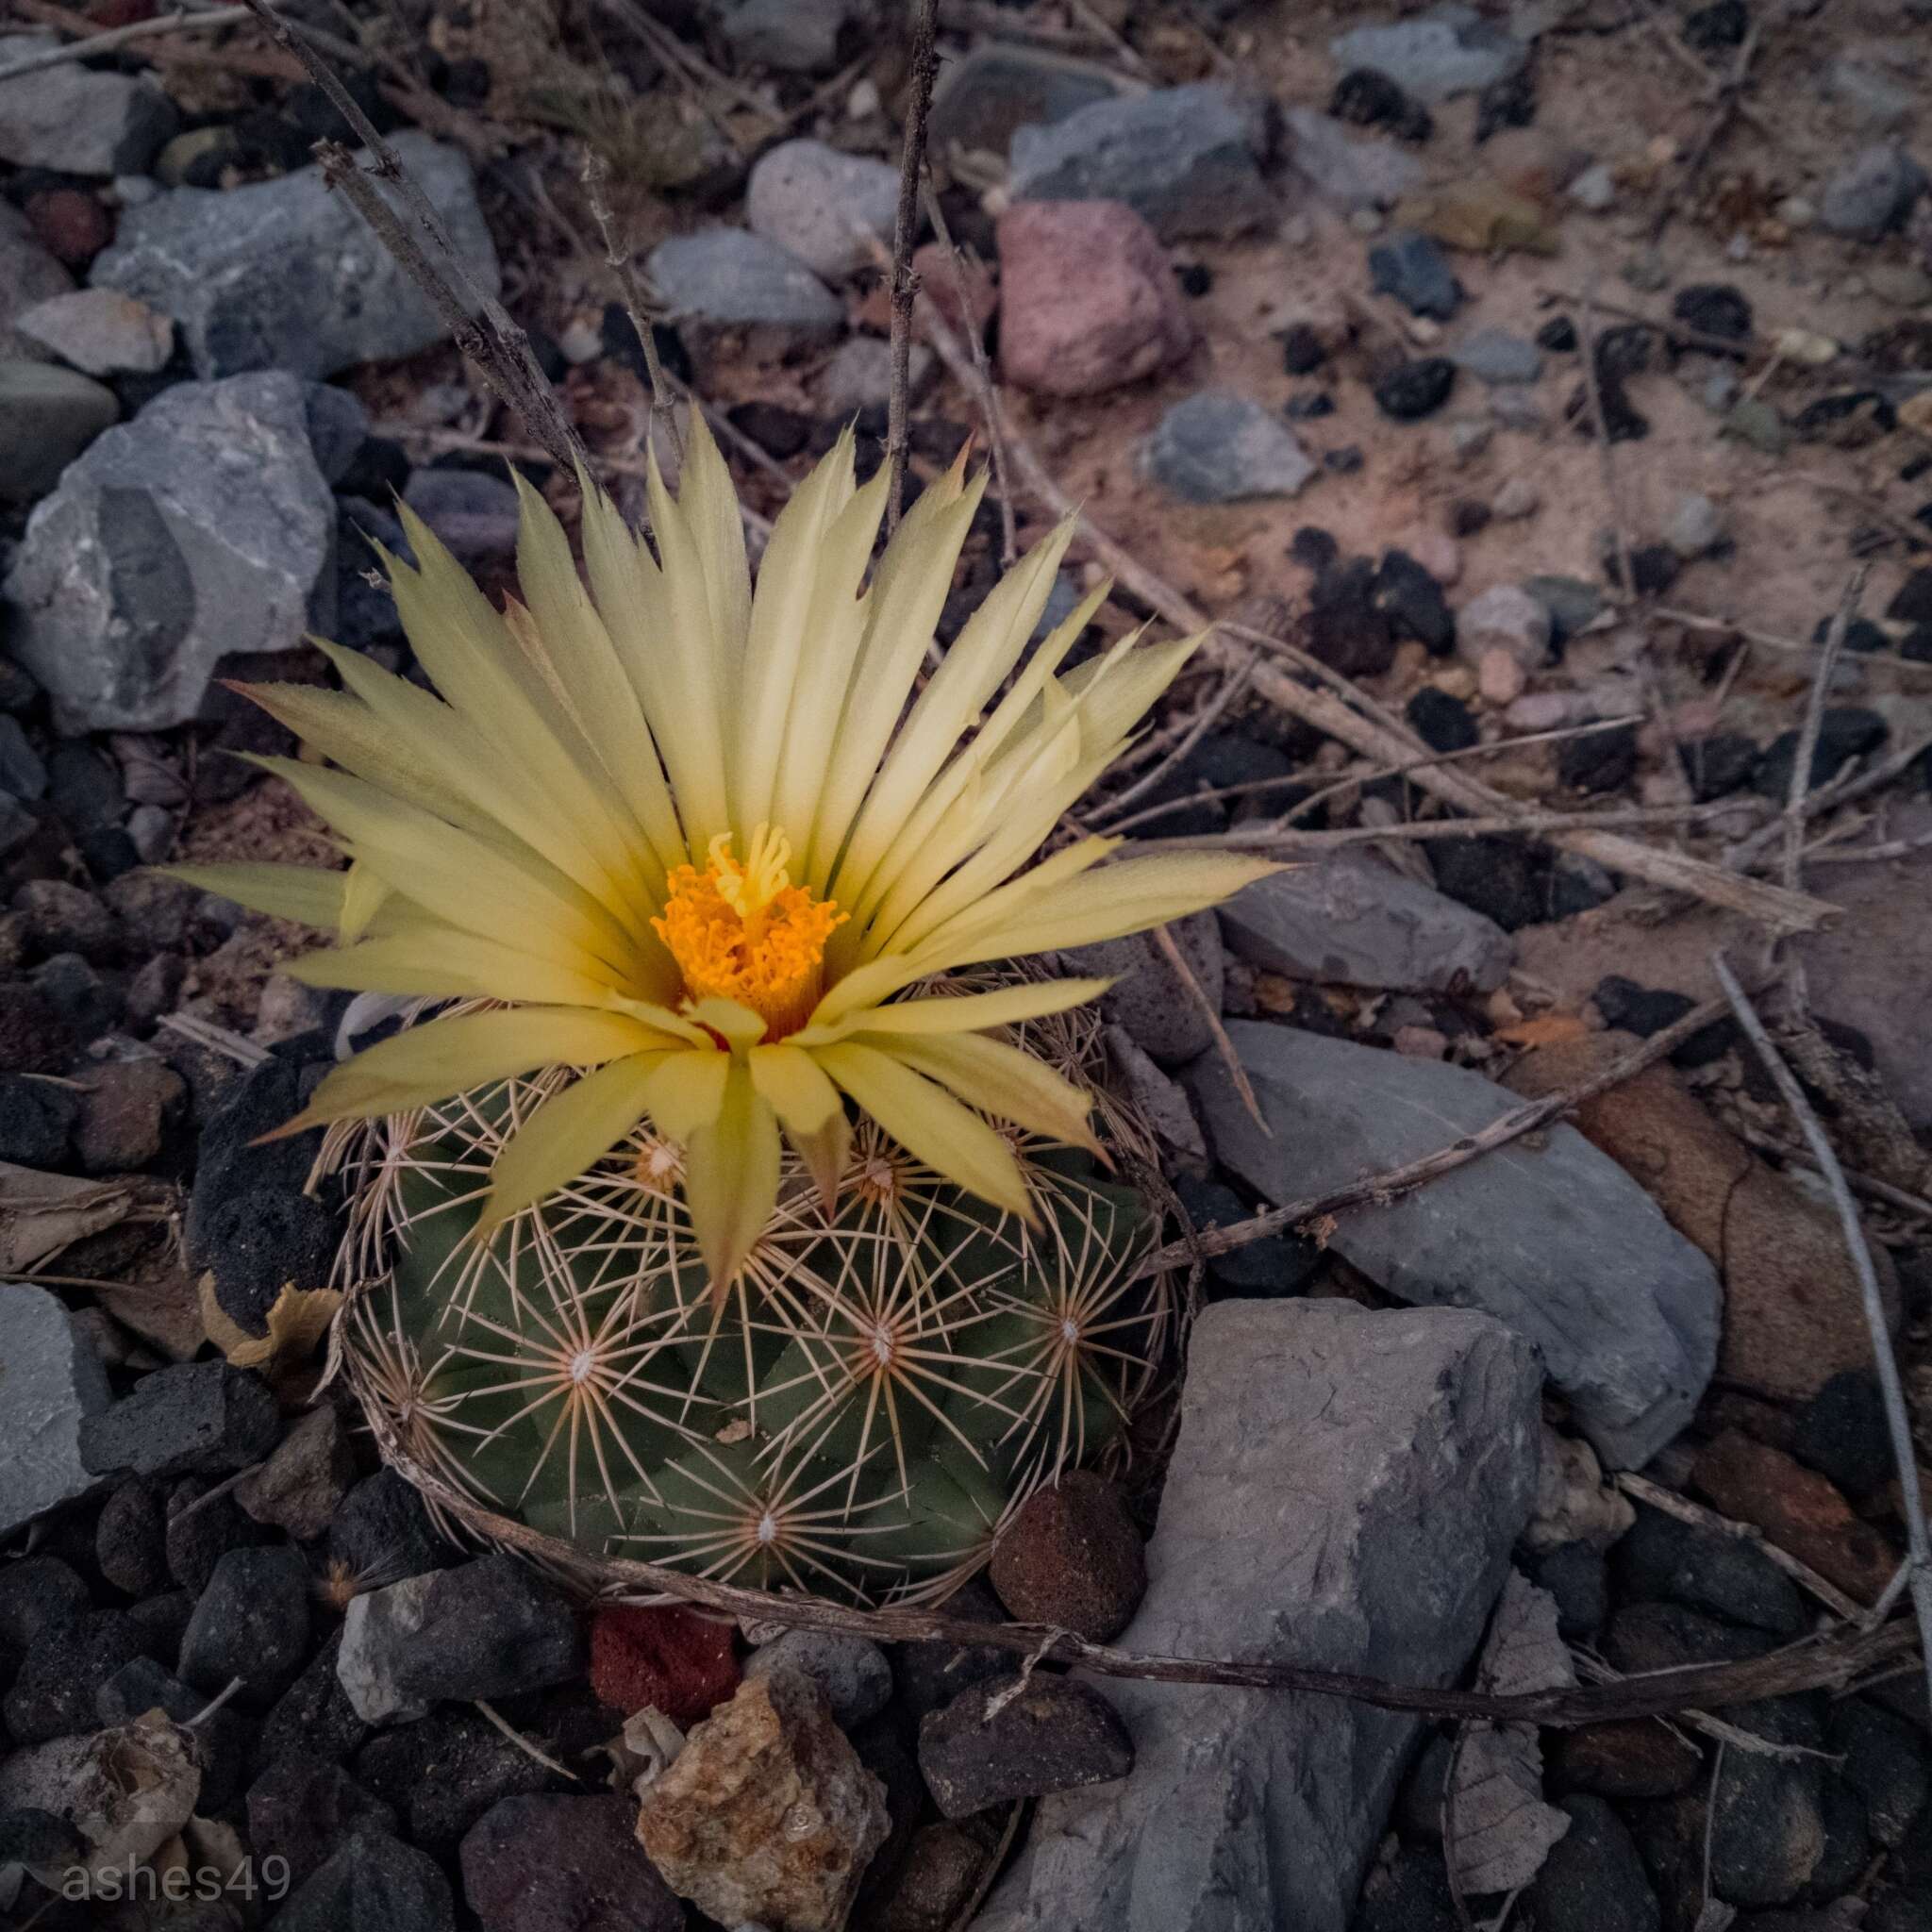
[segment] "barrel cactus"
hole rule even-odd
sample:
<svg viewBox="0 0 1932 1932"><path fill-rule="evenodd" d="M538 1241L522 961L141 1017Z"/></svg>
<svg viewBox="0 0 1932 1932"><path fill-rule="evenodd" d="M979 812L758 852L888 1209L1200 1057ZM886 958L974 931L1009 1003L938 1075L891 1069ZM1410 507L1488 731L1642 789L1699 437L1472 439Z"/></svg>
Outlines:
<svg viewBox="0 0 1932 1932"><path fill-rule="evenodd" d="M645 538L583 476L583 577L552 508L525 483L517 596L492 606L419 521L402 512L415 565L385 558L406 634L435 691L325 644L343 689L264 686L249 693L307 741L307 759L262 759L327 824L350 863L341 871L258 864L178 868L177 874L334 938L290 968L311 984L422 1002L414 1023L335 1067L285 1131L331 1126L355 1203L340 1348L394 1460L450 1502L505 1509L591 1557L616 1550L758 1585L868 1596L937 1587L974 1563L1031 1487L1113 1442L1159 1351L1167 1310L1141 1265L1154 1232L1091 1084L1094 980L1054 976L1040 960L1207 908L1271 867L1235 853L1118 854L1118 840L1062 836L1065 813L1113 760L1196 645L1120 638L1074 663L1107 592L1098 585L1057 625L1041 623L1073 525L1036 544L942 650L933 639L985 484L959 465L932 479L880 550L887 472L860 486L849 435L800 485L772 531L754 591L729 473L695 418L677 494L652 470Z"/></svg>

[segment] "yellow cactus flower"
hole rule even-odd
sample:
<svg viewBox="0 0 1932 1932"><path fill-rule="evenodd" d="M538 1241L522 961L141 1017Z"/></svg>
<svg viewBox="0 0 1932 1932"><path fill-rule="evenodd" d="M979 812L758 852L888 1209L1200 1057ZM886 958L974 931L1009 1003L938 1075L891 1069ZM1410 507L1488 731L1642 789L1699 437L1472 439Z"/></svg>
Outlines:
<svg viewBox="0 0 1932 1932"><path fill-rule="evenodd" d="M581 580L563 529L538 493L521 482L520 598L496 610L418 518L401 510L418 567L385 557L402 622L438 696L341 647L323 645L344 689L267 685L249 693L306 742L316 761L263 758L330 826L352 863L343 871L256 864L173 868L175 874L250 907L331 930L338 942L291 969L311 986L503 1003L410 1028L336 1067L289 1130L403 1111L551 1064L587 1070L523 1122L495 1161L486 1229L582 1174L642 1120L682 1150L685 1200L715 1290L735 1276L775 1204L784 1134L829 1200L845 1170L854 1106L923 1162L1002 1209L1031 1213L1020 1163L989 1118L1090 1146L1087 1096L997 1031L1095 997L1105 981L1055 979L959 995L923 987L956 969L1129 934L1213 904L1272 867L1239 856L1174 853L1108 860L1117 841L1085 838L1026 869L1068 809L1111 761L1199 641L1141 645L1138 632L1072 671L1060 666L1107 594L1100 586L1025 657L1073 531L1063 523L992 590L928 675L927 654L984 482L959 465L924 490L874 565L887 473L858 487L849 435L813 470L775 523L754 591L732 480L701 422L693 421L680 491L650 475L648 543L587 483Z"/></svg>

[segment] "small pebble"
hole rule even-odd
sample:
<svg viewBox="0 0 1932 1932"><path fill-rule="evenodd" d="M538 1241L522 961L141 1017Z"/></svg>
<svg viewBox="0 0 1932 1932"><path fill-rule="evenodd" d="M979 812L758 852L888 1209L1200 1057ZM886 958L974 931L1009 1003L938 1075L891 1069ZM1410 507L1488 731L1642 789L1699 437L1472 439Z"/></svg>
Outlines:
<svg viewBox="0 0 1932 1932"><path fill-rule="evenodd" d="M1491 507L1494 517L1500 521L1519 521L1534 515L1541 506L1541 495L1536 485L1525 476L1513 476L1506 480L1492 500Z"/></svg>
<svg viewBox="0 0 1932 1932"><path fill-rule="evenodd" d="M1507 707L1523 695L1526 683L1526 674L1509 650L1494 646L1485 652L1477 666L1478 686L1481 696L1492 706Z"/></svg>

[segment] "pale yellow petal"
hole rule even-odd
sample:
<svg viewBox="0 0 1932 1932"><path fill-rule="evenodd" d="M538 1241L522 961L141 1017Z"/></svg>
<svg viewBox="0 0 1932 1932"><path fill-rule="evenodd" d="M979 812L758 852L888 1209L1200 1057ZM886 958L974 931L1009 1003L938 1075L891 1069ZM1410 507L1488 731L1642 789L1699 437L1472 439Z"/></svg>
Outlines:
<svg viewBox="0 0 1932 1932"><path fill-rule="evenodd" d="M716 1120L723 1104L731 1058L724 1051L709 1047L696 1047L672 1056L654 1067L646 1091L646 1108L658 1131L671 1140L687 1142L693 1132Z"/></svg>
<svg viewBox="0 0 1932 1932"><path fill-rule="evenodd" d="M920 1160L980 1198L1030 1221L1037 1217L1015 1155L999 1133L933 1081L911 1069L891 1052L847 1041L812 1050L819 1064L885 1131Z"/></svg>
<svg viewBox="0 0 1932 1932"><path fill-rule="evenodd" d="M748 1066L732 1062L716 1118L692 1131L686 1143L685 1200L699 1250L707 1267L712 1302L720 1302L762 1234L777 1201L781 1168L778 1126L772 1107L757 1092Z"/></svg>
<svg viewBox="0 0 1932 1932"><path fill-rule="evenodd" d="M939 1036L859 1035L862 1043L881 1045L908 1066L941 1082L967 1105L1053 1139L1099 1151L1099 1144L1088 1124L1091 1098L1031 1054L981 1033Z"/></svg>
<svg viewBox="0 0 1932 1932"><path fill-rule="evenodd" d="M799 1045L784 1042L753 1047L746 1058L756 1089L775 1112L788 1140L802 1158L828 1213L836 1203L839 1185L849 1158L851 1133L841 1095L822 1068Z"/></svg>
<svg viewBox="0 0 1932 1932"><path fill-rule="evenodd" d="M479 1231L484 1233L515 1213L576 1180L616 1145L643 1116L649 1073L662 1056L648 1052L613 1060L544 1101L503 1146L493 1165Z"/></svg>
<svg viewBox="0 0 1932 1932"><path fill-rule="evenodd" d="M347 880L347 872L290 864L248 861L214 864L171 864L155 868L156 872L254 910L304 925L334 931L340 928Z"/></svg>
<svg viewBox="0 0 1932 1932"><path fill-rule="evenodd" d="M432 1020L374 1045L329 1071L290 1131L340 1119L370 1118L447 1099L480 1085L554 1064L591 1065L672 1044L667 1037L625 1015L569 1008L520 1008Z"/></svg>
<svg viewBox="0 0 1932 1932"><path fill-rule="evenodd" d="M1101 996L1114 981L1107 978L1066 978L1026 983L978 993L942 994L862 1008L829 1025L809 1024L793 1037L798 1047L814 1047L862 1030L868 1034L935 1035L984 1030L1063 1011Z"/></svg>

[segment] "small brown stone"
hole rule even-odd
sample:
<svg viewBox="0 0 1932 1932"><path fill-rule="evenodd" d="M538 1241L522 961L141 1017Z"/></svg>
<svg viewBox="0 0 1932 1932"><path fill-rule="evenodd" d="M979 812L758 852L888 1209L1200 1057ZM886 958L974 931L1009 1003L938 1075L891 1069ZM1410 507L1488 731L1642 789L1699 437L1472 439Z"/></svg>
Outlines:
<svg viewBox="0 0 1932 1932"><path fill-rule="evenodd" d="M1658 1065L1579 1104L1574 1116L1577 1129L1641 1183L1677 1230L1703 1250L1724 1275L1724 1313L1718 1373L1724 1381L1778 1400L1807 1400L1837 1373L1869 1364L1870 1345L1857 1288L1836 1216L1766 1164L1705 1109L1669 1067ZM1513 1067L1506 1083L1525 1097L1538 1097L1574 1084L1637 1045L1633 1036L1612 1030L1542 1047ZM1882 1284L1890 1293L1893 1280L1888 1258L1878 1250Z"/></svg>
<svg viewBox="0 0 1932 1932"><path fill-rule="evenodd" d="M1032 392L1071 398L1104 393L1152 375L1188 354L1195 336L1163 246L1148 224L1124 202L1097 201L1018 202L1000 217L1001 298L1000 365L1006 380Z"/></svg>
<svg viewBox="0 0 1932 1932"><path fill-rule="evenodd" d="M871 1911L862 1914L865 1932L948 1932L969 1903L993 1851L968 1824L944 1823L923 1827L914 1837L890 1890Z"/></svg>
<svg viewBox="0 0 1932 1932"><path fill-rule="evenodd" d="M1551 1788L1558 1791L1584 1791L1613 1798L1650 1798L1667 1796L1686 1789L1701 1769L1702 1754L1659 1721L1646 1719L1610 1722L1559 1734L1550 1755Z"/></svg>
<svg viewBox="0 0 1932 1932"><path fill-rule="evenodd" d="M1692 1469L1692 1485L1720 1511L1758 1527L1770 1541L1809 1566L1864 1606L1875 1601L1897 1568L1900 1557L1882 1534L1857 1517L1841 1492L1824 1476L1802 1466L1789 1455L1727 1429L1707 1445Z"/></svg>
<svg viewBox="0 0 1932 1932"><path fill-rule="evenodd" d="M834 1723L823 1691L800 1672L781 1670L743 1683L732 1700L692 1729L679 1757L642 1794L637 1837L671 1890L725 1926L753 1921L780 1932L841 1932L868 1863L891 1831L886 1793Z"/></svg>
<svg viewBox="0 0 1932 1932"><path fill-rule="evenodd" d="M77 188L62 187L41 191L28 196L22 208L42 247L69 268L83 269L113 240L114 221L97 198Z"/></svg>
<svg viewBox="0 0 1932 1932"><path fill-rule="evenodd" d="M1126 1626L1145 1591L1147 1581L1143 1544L1117 1486L1091 1472L1072 1471L1029 1498L999 1540L990 1566L991 1582L1013 1618L1067 1629L1091 1641L1108 1642Z"/></svg>
<svg viewBox="0 0 1932 1932"><path fill-rule="evenodd" d="M79 1120L74 1136L82 1171L92 1175L137 1171L144 1167L160 1153L168 1128L186 1108L187 1087L179 1074L158 1058L106 1062L76 1076L76 1084L83 1090Z"/></svg>

